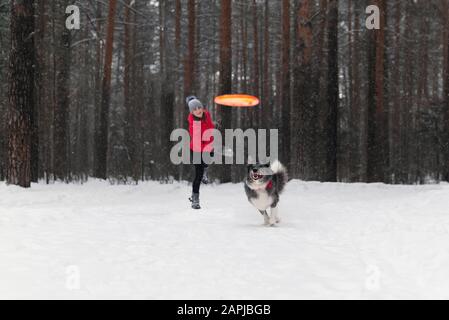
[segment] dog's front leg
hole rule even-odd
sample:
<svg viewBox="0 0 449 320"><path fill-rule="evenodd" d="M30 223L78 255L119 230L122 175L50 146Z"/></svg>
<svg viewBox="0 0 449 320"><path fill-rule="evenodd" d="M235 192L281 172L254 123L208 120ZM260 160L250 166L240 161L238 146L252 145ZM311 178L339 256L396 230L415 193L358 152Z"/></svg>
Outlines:
<svg viewBox="0 0 449 320"><path fill-rule="evenodd" d="M278 207L277 206L275 207L271 207L271 220L275 222L273 223L280 223L281 219L280 218Z"/></svg>
<svg viewBox="0 0 449 320"><path fill-rule="evenodd" d="M259 210L262 215L263 215L264 219L264 224L268 226L269 224L270 226L270 218L266 210Z"/></svg>

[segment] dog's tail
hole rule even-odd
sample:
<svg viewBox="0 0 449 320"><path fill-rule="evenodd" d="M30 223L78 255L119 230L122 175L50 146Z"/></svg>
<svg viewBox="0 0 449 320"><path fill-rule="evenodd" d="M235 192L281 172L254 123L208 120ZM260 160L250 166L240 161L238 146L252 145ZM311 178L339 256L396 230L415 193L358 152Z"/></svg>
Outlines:
<svg viewBox="0 0 449 320"><path fill-rule="evenodd" d="M273 174L272 178L276 185L279 193L281 193L285 187L288 181L288 174L286 168L277 160L276 160L271 164L270 168L273 172Z"/></svg>

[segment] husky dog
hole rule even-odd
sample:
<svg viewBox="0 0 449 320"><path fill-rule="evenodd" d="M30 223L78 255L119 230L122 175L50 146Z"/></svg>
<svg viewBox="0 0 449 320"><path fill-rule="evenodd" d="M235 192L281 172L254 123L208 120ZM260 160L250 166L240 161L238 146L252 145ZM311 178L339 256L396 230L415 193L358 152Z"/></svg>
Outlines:
<svg viewBox="0 0 449 320"><path fill-rule="evenodd" d="M266 226L274 226L275 224L280 222L280 216L278 210L279 197L285 186L288 181L288 177L287 172L283 165L277 160L270 164L262 164L248 165L248 170L244 185L246 194L250 203L263 215ZM270 215L267 213L270 207Z"/></svg>

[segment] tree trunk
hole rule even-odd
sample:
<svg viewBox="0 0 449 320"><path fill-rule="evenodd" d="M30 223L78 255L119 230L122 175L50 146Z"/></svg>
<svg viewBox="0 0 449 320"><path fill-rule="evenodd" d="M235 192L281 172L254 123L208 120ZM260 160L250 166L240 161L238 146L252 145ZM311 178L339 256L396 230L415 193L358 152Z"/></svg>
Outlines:
<svg viewBox="0 0 449 320"><path fill-rule="evenodd" d="M160 39L162 39L160 50L160 56L165 58L161 62L161 98L160 108L161 120L161 153L161 165L163 169L161 175L162 178L167 179L173 172L173 167L170 160L170 151L168 141L173 127L175 96L173 82L173 72L167 52L170 52L169 41L171 39L168 33L168 25L169 15L171 11L170 2L166 1L160 9L160 18L161 22ZM193 84L194 62L195 46L194 42L189 50L192 50L191 54L192 54L190 65L192 67L191 72L191 80ZM193 26L195 23L195 1L191 0L189 3L189 10L193 10ZM192 29L193 33L194 34L195 28Z"/></svg>
<svg viewBox="0 0 449 320"><path fill-rule="evenodd" d="M104 69L102 84L102 94L98 136L95 145L96 160L95 177L101 179L107 179L107 162L108 146L109 124L109 113L111 92L110 91L112 72L113 44L114 38L115 18L116 14L117 0L110 0L109 2L108 25L107 30L105 54Z"/></svg>
<svg viewBox="0 0 449 320"><path fill-rule="evenodd" d="M97 156L96 145L100 135L101 102L101 85L102 76L103 56L104 48L102 36L102 26L101 22L102 18L102 10L101 8L102 4L98 1L96 8L96 21L95 25L96 41L96 48L95 79L94 98L95 102L94 127L93 151L94 149L93 164L93 175L96 176L98 169L98 162L99 160Z"/></svg>
<svg viewBox="0 0 449 320"><path fill-rule="evenodd" d="M195 55L196 57L195 47L196 23L195 0L189 0L188 3L188 52L185 61L184 91L186 97L187 96L193 94L195 89L194 86Z"/></svg>
<svg viewBox="0 0 449 320"><path fill-rule="evenodd" d="M351 69L352 73L351 78L351 114L352 122L351 127L353 130L352 139L354 147L351 148L350 159L351 163L350 167L350 182L358 182L362 180L361 167L362 159L361 155L362 141L361 142L362 135L363 121L361 103L360 75L359 76L360 68L360 47L359 43L360 39L359 33L360 25L360 16L357 10L352 7L351 9L353 13L354 25L352 32L352 38L351 49L352 53L351 58ZM357 1L353 1L353 7Z"/></svg>
<svg viewBox="0 0 449 320"><path fill-rule="evenodd" d="M273 106L270 105L271 93L271 75L269 74L270 66L270 24L270 16L269 0L265 0L264 25L264 43L263 66L263 77L262 100L262 127L266 129L270 128L272 124L272 120L271 111Z"/></svg>
<svg viewBox="0 0 449 320"><path fill-rule="evenodd" d="M41 0L38 4L38 18L36 22L37 33L36 42L37 67L35 76L36 90L36 104L35 108L37 111L35 124L38 124L41 129L36 132L37 143L32 143L32 158L36 158L37 153L37 161L33 160L32 162L35 166L35 168L32 167L32 181L36 183L39 178L43 177L48 173L49 157L47 157L50 148L49 143L50 139L51 121L48 121L50 110L48 100L50 102L48 74L49 65L47 64L50 54L45 45L45 36L47 32L47 27L48 15L46 14L47 4L47 0ZM39 145L40 141L44 142Z"/></svg>
<svg viewBox="0 0 449 320"><path fill-rule="evenodd" d="M418 86L417 121L415 134L416 162L417 162L416 169L416 181L421 184L425 184L425 172L423 172L424 158L425 160L424 151L425 145L424 145L422 132L424 128L420 119L423 111L427 111L425 107L429 105L428 82L428 56L429 52L428 48L429 22L427 17L422 17L420 24L420 33L421 43L419 51L419 60L421 61L419 73Z"/></svg>
<svg viewBox="0 0 449 320"><path fill-rule="evenodd" d="M281 151L281 158L287 164L290 159L290 120L291 116L290 101L290 42L290 28L291 24L290 19L290 0L282 0L282 42L281 65L281 120Z"/></svg>
<svg viewBox="0 0 449 320"><path fill-rule="evenodd" d="M338 141L338 108L339 102L338 51L338 18L339 12L338 7L339 5L338 0L333 0L329 6L328 37L328 71L327 94L328 110L325 127L326 133L326 144L325 150L326 156L325 181L332 182L337 182L337 163Z"/></svg>
<svg viewBox="0 0 449 320"><path fill-rule="evenodd" d="M247 5L245 4L242 9L240 20L240 31L242 35L241 48L241 72L240 76L242 79L242 92L247 92L248 88L248 76L247 72L248 60L248 36L247 11Z"/></svg>
<svg viewBox="0 0 449 320"><path fill-rule="evenodd" d="M132 177L135 181L138 180L139 176L134 169L134 165L137 160L135 129L134 112L132 97L131 78L133 66L134 65L132 57L134 53L132 49L133 47L132 26L131 28L132 20L132 14L131 10L132 0L127 0L125 8L125 19L124 52L124 95L125 117L125 130L124 137L127 154L127 161L126 172L127 178Z"/></svg>
<svg viewBox="0 0 449 320"><path fill-rule="evenodd" d="M11 49L9 70L10 74L8 125L9 134L8 149L7 183L27 188L31 185L31 147L33 130L32 125L32 121L35 104L34 103L34 87L35 67L36 61L34 39L35 28L34 15L34 0L25 0L21 1L11 1L12 6L11 11Z"/></svg>
<svg viewBox="0 0 449 320"><path fill-rule="evenodd" d="M260 80L259 59L259 51L260 47L259 36L259 32L258 28L259 22L258 16L259 14L257 1L253 0L251 4L252 4L252 18L253 40L253 46L251 51L252 55L251 74L251 84L248 88L250 94L257 96L259 95L259 84ZM257 119L258 117L257 113L258 109L254 108L245 111L245 129L249 128L253 128L257 127L258 123Z"/></svg>
<svg viewBox="0 0 449 320"><path fill-rule="evenodd" d="M443 155L445 164L443 170L443 177L445 181L449 182L449 5L446 0L442 0L442 6L445 24L444 30L444 34L445 38L443 40L444 45L443 45L445 57L444 58L444 68L443 72L444 90L444 95L443 99L444 103L444 133L442 138L443 144Z"/></svg>
<svg viewBox="0 0 449 320"><path fill-rule="evenodd" d="M369 69L369 92L368 130L367 153L368 151L367 164L367 176L368 182L384 182L386 178L385 170L387 166L386 139L386 120L384 106L384 75L385 35L385 17L386 11L385 0L377 0L376 3L380 10L380 30L371 31L373 35L370 46Z"/></svg>
<svg viewBox="0 0 449 320"><path fill-rule="evenodd" d="M58 46L56 52L56 101L54 117L54 133L55 137L54 156L54 169L55 179L63 181L67 179L69 174L68 163L68 119L70 90L69 89L70 74L71 38L70 32L65 26L65 15L62 15L56 19L57 23L57 29L59 40ZM69 1L65 1L61 4L58 4L59 12L64 12Z"/></svg>
<svg viewBox="0 0 449 320"><path fill-rule="evenodd" d="M311 99L309 78L312 70L312 28L309 22L310 16L310 0L304 0L299 4L297 15L296 36L295 47L296 49L294 73L294 87L293 100L295 103L295 108L292 113L293 120L292 135L292 146L295 146L294 151L291 155L291 165L292 175L297 178L304 178L306 165L306 150L310 150L310 137L307 130L310 126L307 120L311 111L312 100Z"/></svg>
<svg viewBox="0 0 449 320"><path fill-rule="evenodd" d="M220 37L220 94L228 94L232 93L232 18L232 0L221 0ZM232 123L232 108L220 107L222 130L231 129ZM222 173L222 177L221 181L224 183L231 182L231 170L224 165L223 164Z"/></svg>
<svg viewBox="0 0 449 320"><path fill-rule="evenodd" d="M403 147L401 141L402 132L403 132L401 125L402 123L401 118L401 107L403 102L401 96L401 75L400 71L401 61L401 21L402 7L400 3L397 3L395 17L395 37L396 45L394 51L394 71L393 80L396 85L395 88L393 105L392 116L392 128L391 147L390 151L392 164L391 165L394 178L393 183L405 182L405 178L403 174L402 162L403 160L401 156Z"/></svg>
<svg viewBox="0 0 449 320"><path fill-rule="evenodd" d="M78 126L77 153L78 154L77 161L78 170L82 181L85 181L89 175L88 165L89 161L89 145L88 141L89 135L89 93L91 89L89 85L90 70L90 54L89 47L86 43L82 57L83 71L81 87L81 92L79 98L80 102L80 114ZM88 37L88 29L85 32L85 37Z"/></svg>

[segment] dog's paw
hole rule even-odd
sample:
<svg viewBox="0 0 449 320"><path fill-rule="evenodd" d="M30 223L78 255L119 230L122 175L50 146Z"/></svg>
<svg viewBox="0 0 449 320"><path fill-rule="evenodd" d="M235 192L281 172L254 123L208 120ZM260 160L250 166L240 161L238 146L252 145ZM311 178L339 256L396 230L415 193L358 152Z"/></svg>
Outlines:
<svg viewBox="0 0 449 320"><path fill-rule="evenodd" d="M265 228L266 227L270 227L274 225L275 225L274 221L270 220L266 220L264 223Z"/></svg>
<svg viewBox="0 0 449 320"><path fill-rule="evenodd" d="M270 227L271 227L275 226L277 222L276 221L274 218L271 218L265 221L265 226Z"/></svg>

